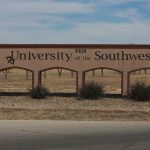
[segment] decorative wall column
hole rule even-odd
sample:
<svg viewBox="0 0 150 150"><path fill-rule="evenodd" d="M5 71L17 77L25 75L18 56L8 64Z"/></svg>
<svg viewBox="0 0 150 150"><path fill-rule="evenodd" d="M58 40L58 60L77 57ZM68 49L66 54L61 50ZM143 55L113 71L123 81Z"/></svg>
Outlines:
<svg viewBox="0 0 150 150"><path fill-rule="evenodd" d="M33 77L34 82L33 87L35 88L39 85L41 84L41 75L38 71L34 71L34 79Z"/></svg>
<svg viewBox="0 0 150 150"><path fill-rule="evenodd" d="M121 82L122 86L122 94L123 96L127 96L128 94L129 81L128 76L128 72L126 70L124 73L123 71L122 84Z"/></svg>
<svg viewBox="0 0 150 150"><path fill-rule="evenodd" d="M77 82L77 91L78 95L79 93L80 88L84 85L85 81L85 73L81 71L79 73L78 71Z"/></svg>

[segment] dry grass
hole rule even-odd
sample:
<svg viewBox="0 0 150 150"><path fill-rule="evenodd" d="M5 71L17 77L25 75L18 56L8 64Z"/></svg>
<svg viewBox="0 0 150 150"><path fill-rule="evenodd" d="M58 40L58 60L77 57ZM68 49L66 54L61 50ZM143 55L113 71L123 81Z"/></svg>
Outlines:
<svg viewBox="0 0 150 150"><path fill-rule="evenodd" d="M48 70L46 73L46 78L44 78L44 73L42 73L42 84L47 87L50 91L51 92L64 92L69 93L76 92L76 73L73 73L73 77L71 71L63 70L62 71L62 76L60 77L59 78L57 69L52 69L54 70ZM32 87L32 75L29 71L28 79L26 79L26 72L25 70L15 69L10 69L8 72L7 81L5 78L4 72L0 72L0 91L9 91L13 92L17 91L26 92ZM104 69L104 75L102 78L101 74L101 70L97 70L96 69L94 77L92 71L86 73L86 82L93 80L97 82L103 83L105 87L105 92L108 93L120 94L121 92L121 74L115 71L108 70ZM149 84L150 84L150 71L148 70L146 75L145 75L143 70L140 74L137 70L136 74L134 74L132 73L130 77L131 84L132 84L137 80L147 81L145 82Z"/></svg>

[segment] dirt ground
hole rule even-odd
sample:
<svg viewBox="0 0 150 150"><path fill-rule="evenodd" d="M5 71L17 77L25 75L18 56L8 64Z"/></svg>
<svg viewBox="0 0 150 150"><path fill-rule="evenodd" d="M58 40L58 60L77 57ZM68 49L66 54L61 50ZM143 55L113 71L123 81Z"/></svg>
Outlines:
<svg viewBox="0 0 150 150"><path fill-rule="evenodd" d="M46 99L41 100L33 99L27 96L20 96L16 97L1 96L0 99L0 119L40 119L53 119L58 120L56 119L63 120L122 120L122 121L126 120L131 121L129 120L136 121L150 121L150 102L135 102L127 99L115 98L106 98L95 100L86 100L80 99L76 97L49 97Z"/></svg>
<svg viewBox="0 0 150 150"><path fill-rule="evenodd" d="M40 100L32 99L28 96L11 96L13 97L5 96L0 96L0 119L43 119L76 120L117 120L146 121L150 121L150 102L135 102L131 100L118 98L106 98L90 101L92 100L82 100L76 97L49 97L46 99ZM63 70L60 78L56 69L54 70L50 70L42 74L42 84L48 88L52 92L65 92L70 93L76 91L76 74L69 71ZM0 91L14 92L18 91L25 92L32 88L32 77L31 73L21 70L17 69L13 69L8 71L7 77L5 72L0 72ZM121 93L121 75L117 72L112 71L108 70L104 70L102 77L101 70L98 70L94 72L88 72L86 75L86 82L93 80L104 84L106 93L114 93L116 94ZM138 70L135 74L133 72L130 76L131 84L135 82L136 80L145 81L150 84L150 72L148 69L146 73L142 70L141 74Z"/></svg>

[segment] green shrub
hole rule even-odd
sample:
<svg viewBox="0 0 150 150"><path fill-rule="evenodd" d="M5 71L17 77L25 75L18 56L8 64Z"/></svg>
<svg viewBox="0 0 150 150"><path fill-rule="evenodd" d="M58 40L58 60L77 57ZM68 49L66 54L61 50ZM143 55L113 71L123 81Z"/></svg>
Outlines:
<svg viewBox="0 0 150 150"><path fill-rule="evenodd" d="M48 97L49 93L48 89L44 87L39 85L40 86L36 86L38 87L32 89L29 91L31 98L36 99L41 99L46 98L47 95Z"/></svg>
<svg viewBox="0 0 150 150"><path fill-rule="evenodd" d="M102 84L94 82L93 80L92 82L91 82L84 84L84 85L80 90L80 96L81 98L90 99L97 99L103 96L104 90L104 86Z"/></svg>
<svg viewBox="0 0 150 150"><path fill-rule="evenodd" d="M129 93L129 98L130 98L137 101L145 101L150 100L150 85L147 85L143 82L141 82L137 81L136 83L132 85L130 90Z"/></svg>

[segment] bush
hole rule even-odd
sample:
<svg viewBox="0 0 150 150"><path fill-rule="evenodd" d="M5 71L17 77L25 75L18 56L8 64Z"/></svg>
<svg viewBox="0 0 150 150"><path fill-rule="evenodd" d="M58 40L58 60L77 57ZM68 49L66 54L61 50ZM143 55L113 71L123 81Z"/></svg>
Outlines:
<svg viewBox="0 0 150 150"><path fill-rule="evenodd" d="M32 89L32 90L29 91L31 98L36 99L41 99L46 98L47 95L48 97L49 93L48 89L42 86L37 86L37 87Z"/></svg>
<svg viewBox="0 0 150 150"><path fill-rule="evenodd" d="M145 101L150 100L150 85L147 85L143 82L141 82L137 81L136 83L132 85L129 93L129 98L130 98L137 101Z"/></svg>
<svg viewBox="0 0 150 150"><path fill-rule="evenodd" d="M102 96L104 92L104 86L102 84L98 83L91 81L93 82L91 82L84 84L84 85L80 90L80 96L81 98L90 99L97 99L101 97L102 97Z"/></svg>

